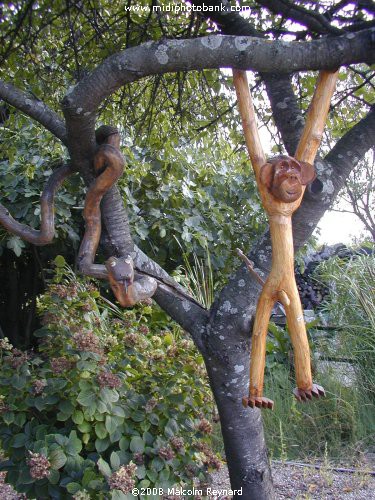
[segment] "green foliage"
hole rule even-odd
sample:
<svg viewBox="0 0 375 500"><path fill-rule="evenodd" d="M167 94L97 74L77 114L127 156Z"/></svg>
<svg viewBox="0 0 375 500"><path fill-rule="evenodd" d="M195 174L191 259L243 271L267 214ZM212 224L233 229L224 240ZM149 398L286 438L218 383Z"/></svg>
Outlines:
<svg viewBox="0 0 375 500"><path fill-rule="evenodd" d="M15 219L36 229L40 229L40 196L47 181L52 171L58 164L62 155L62 148L41 127L17 114L12 114L5 125L0 125L1 141L0 164L0 195L1 203L8 208L11 214ZM76 204L77 192L80 186L77 175L66 182L60 189L55 203L56 211L56 232L63 238L67 238L76 246L78 239L78 223L72 212L72 207ZM26 245L18 236L11 234L0 228L0 253L5 246L13 251L19 257Z"/></svg>
<svg viewBox="0 0 375 500"><path fill-rule="evenodd" d="M335 352L351 359L357 374L359 389L375 404L375 292L375 259L374 255L355 257L346 261L338 258L332 259L320 265L317 272L321 279L330 285L330 297L325 307L330 316L330 321L339 327L337 335L339 345L334 347Z"/></svg>
<svg viewBox="0 0 375 500"><path fill-rule="evenodd" d="M124 498L133 485L140 487L191 484L192 477L204 478L209 466L217 466L217 460L208 447L209 424L204 418L212 408L212 401L204 370L203 360L177 327L170 328L157 308L140 307L135 311L120 312L107 301L103 301L93 285L83 281L78 281L60 256L56 261L56 276L45 295L40 298L38 306L45 325L34 334L40 339L39 354L22 352L2 343L0 374L1 398L0 405L0 434L1 446L8 460L2 466L8 472L8 481L31 498L69 498L78 492L88 494L90 498Z"/></svg>
<svg viewBox="0 0 375 500"><path fill-rule="evenodd" d="M183 245L185 253L195 253L199 259L206 257L206 252L209 252L213 269L229 274L233 269L233 257L235 247L248 248L256 235L265 228L265 219L256 191L255 182L245 155L234 155L232 147L222 139L221 141L206 140L196 144L177 147L166 143L163 152L155 153L133 149L127 173L125 190L127 203L134 220L134 228L144 250L149 254L155 255L160 264L183 263L179 241Z"/></svg>

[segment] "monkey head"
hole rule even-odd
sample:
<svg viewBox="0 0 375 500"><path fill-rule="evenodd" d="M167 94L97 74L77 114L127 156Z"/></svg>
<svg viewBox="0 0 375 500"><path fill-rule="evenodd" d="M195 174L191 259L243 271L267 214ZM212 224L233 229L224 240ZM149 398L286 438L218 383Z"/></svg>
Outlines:
<svg viewBox="0 0 375 500"><path fill-rule="evenodd" d="M110 285L113 291L116 296L121 295L125 292L125 295L128 291L128 287L133 284L134 278L134 264L133 259L129 256L122 258L118 258L111 256L105 263L106 268L108 272Z"/></svg>
<svg viewBox="0 0 375 500"><path fill-rule="evenodd" d="M314 166L305 162L300 162L293 158L285 155L281 155L271 159L264 165L260 168L260 182L267 187L268 191L278 200L287 203L291 203L297 200L302 195L302 186L306 185L312 182L316 176Z"/></svg>

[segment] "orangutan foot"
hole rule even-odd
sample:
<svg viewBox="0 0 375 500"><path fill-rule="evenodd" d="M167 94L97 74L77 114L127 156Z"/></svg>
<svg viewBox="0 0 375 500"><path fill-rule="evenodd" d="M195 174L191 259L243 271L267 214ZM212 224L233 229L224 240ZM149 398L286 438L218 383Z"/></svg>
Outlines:
<svg viewBox="0 0 375 500"><path fill-rule="evenodd" d="M298 401L307 402L307 401L312 399L313 396L317 398L324 397L325 395L325 391L323 387L319 385L315 384L313 384L311 389L309 390L305 390L297 388L294 389L293 393L296 398Z"/></svg>
<svg viewBox="0 0 375 500"><path fill-rule="evenodd" d="M273 401L269 399L264 397L254 396L250 396L246 397L242 397L242 403L244 407L249 407L253 408L255 407L260 408L264 408L273 409L274 403Z"/></svg>

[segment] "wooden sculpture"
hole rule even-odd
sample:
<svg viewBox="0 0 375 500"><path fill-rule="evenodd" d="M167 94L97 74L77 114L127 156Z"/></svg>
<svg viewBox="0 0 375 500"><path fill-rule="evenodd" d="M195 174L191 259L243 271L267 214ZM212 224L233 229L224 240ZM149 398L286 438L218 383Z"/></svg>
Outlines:
<svg viewBox="0 0 375 500"><path fill-rule="evenodd" d="M83 214L85 221L85 232L80 246L78 259L80 271L84 274L97 278L108 279L113 292L122 307L130 307L142 300L149 299L156 292L157 282L153 277L140 274L135 272L133 259L128 255L120 258L110 257L104 265L94 264L95 255L98 247L101 233L101 216L100 203L105 193L117 182L124 170L125 160L119 149L120 137L117 129L109 126L103 126L96 130L96 141L98 146L94 159L94 171L97 176L87 192ZM66 178L74 172L69 164L58 167L53 171L41 195L41 229L37 230L16 221L5 207L0 204L0 223L10 232L19 236L25 240L36 245L45 245L52 242L55 230L54 217L54 199L57 190Z"/></svg>
<svg viewBox="0 0 375 500"><path fill-rule="evenodd" d="M288 327L293 347L297 387L294 391L295 396L300 402L324 395L324 389L312 381L309 347L302 309L294 274L294 254L292 230L292 215L300 205L306 185L315 178L313 163L320 143L338 73L326 71L320 73L315 92L308 113L305 126L294 157L280 156L267 161L261 145L256 122L254 109L245 71L233 70L233 75L246 143L264 208L268 214L272 246L272 260L271 271L264 285L258 301L253 330L250 372L250 382L249 395L243 398L243 406L273 408L273 401L263 396L263 388L266 348L266 338L270 316L275 302L280 302L285 308Z"/></svg>
<svg viewBox="0 0 375 500"><path fill-rule="evenodd" d="M4 206L0 203L0 224L10 232L19 236L23 239L35 245L40 246L51 243L54 237L55 228L54 219L54 200L56 192L66 178L74 172L69 164L65 164L55 169L49 178L43 191L41 197L41 229L37 230L26 225L22 224L15 220Z"/></svg>
<svg viewBox="0 0 375 500"><path fill-rule="evenodd" d="M101 216L100 203L104 195L117 181L122 175L125 164L125 160L119 149L120 137L117 129L109 126L103 126L96 130L96 140L98 148L94 158L94 170L97 176L87 192L83 215L86 226L85 233L79 251L78 259L80 271L85 274L101 278L107 278L114 294L121 306L130 307L142 300L149 299L156 292L157 282L153 277L135 274L133 259L128 255L118 258L113 256L108 259L104 265L94 264L95 255L99 244L101 232Z"/></svg>

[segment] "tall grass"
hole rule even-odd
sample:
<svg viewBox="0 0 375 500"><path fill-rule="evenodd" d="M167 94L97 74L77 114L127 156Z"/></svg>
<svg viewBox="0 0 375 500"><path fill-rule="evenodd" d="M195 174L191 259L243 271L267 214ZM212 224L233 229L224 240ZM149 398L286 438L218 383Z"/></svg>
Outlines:
<svg viewBox="0 0 375 500"><path fill-rule="evenodd" d="M208 309L212 304L214 300L214 276L210 254L207 246L206 249L206 256L204 260L199 258L194 252L193 255L193 262L191 263L188 255L183 250L181 244L177 241L178 243L183 253L182 253L184 265L179 267L178 272L179 281L186 287L194 298Z"/></svg>
<svg viewBox="0 0 375 500"><path fill-rule="evenodd" d="M375 260L374 256L360 256L346 261L336 258L326 262L319 267L318 271L320 278L330 285L330 299L325 306L325 310L329 315L331 324L339 325L338 338L339 348L342 355L353 360L353 364L356 372L358 389L362 391L371 402L375 404Z"/></svg>

